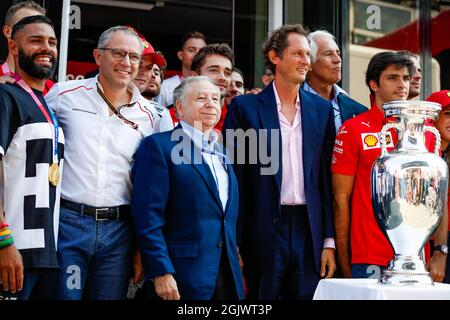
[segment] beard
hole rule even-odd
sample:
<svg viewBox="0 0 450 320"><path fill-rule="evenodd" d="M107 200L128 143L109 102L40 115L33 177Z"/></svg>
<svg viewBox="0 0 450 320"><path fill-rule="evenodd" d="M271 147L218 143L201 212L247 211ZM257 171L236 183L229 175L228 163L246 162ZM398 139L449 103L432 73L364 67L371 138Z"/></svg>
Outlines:
<svg viewBox="0 0 450 320"><path fill-rule="evenodd" d="M22 49L19 49L18 60L20 68L29 75L34 78L41 79L48 79L52 77L56 69L57 61L50 51L43 51L37 52L31 55L27 55ZM47 54L52 57L50 61L52 66L44 66L38 65L34 62L34 58L43 54Z"/></svg>
<svg viewBox="0 0 450 320"><path fill-rule="evenodd" d="M148 88L146 88L141 94L145 97L152 98L156 97L159 93L160 92L160 88L159 87L154 89Z"/></svg>

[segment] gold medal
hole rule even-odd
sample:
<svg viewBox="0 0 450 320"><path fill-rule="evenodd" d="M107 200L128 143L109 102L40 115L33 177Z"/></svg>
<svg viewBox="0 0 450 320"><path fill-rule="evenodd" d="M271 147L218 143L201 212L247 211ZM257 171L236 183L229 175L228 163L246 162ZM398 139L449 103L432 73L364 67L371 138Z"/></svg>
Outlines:
<svg viewBox="0 0 450 320"><path fill-rule="evenodd" d="M59 167L57 163L52 163L49 167L48 177L49 181L52 185L56 187L60 179L60 174Z"/></svg>

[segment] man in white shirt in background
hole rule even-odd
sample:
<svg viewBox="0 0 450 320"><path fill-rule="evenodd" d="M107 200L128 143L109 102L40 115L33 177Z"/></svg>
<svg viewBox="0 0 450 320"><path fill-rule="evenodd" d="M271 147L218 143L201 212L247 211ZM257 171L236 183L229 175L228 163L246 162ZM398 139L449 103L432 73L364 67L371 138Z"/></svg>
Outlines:
<svg viewBox="0 0 450 320"><path fill-rule="evenodd" d="M88 79L58 83L51 89L46 97L47 102L57 115L61 126L66 134L66 167L62 179L60 226L58 253L60 272L58 280L57 299L69 299L78 300L84 297L94 300L125 299L133 266L133 247L134 237L130 205L131 183L130 176L134 153L143 138L153 133L172 128L172 124L158 117L156 109L140 94L137 88L132 82L137 73L143 52L143 45L138 35L126 26L115 26L103 32L93 53L100 72L97 77ZM140 260L135 265L135 272L140 273ZM139 280L140 275L135 273L135 280Z"/></svg>
<svg viewBox="0 0 450 320"><path fill-rule="evenodd" d="M181 41L181 49L177 53L177 57L181 62L182 66L181 75L177 74L165 80L161 86L160 94L154 99L155 101L164 107L168 108L173 105L173 91L182 81L184 79L191 76L191 67L192 61L194 57L202 47L206 46L206 37L202 33L197 31L193 31L185 34Z"/></svg>

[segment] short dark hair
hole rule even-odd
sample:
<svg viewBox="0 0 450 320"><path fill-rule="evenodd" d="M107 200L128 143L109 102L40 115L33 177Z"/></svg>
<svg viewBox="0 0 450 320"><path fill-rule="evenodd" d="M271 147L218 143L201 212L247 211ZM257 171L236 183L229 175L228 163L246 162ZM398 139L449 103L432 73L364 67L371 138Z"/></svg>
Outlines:
<svg viewBox="0 0 450 320"><path fill-rule="evenodd" d="M24 18L19 21L13 26L11 34L11 38L14 39L15 34L20 30L24 28L26 25L36 23L44 23L50 25L53 29L54 27L52 22L48 17L41 15L37 15L33 16L29 16Z"/></svg>
<svg viewBox="0 0 450 320"><path fill-rule="evenodd" d="M25 8L34 10L40 13L40 15L44 15L46 14L46 10L44 8L34 1L28 0L30 1L26 1L18 3L10 7L7 11L7 12L5 16L5 24L6 24L12 27L12 21L15 14L20 10Z"/></svg>
<svg viewBox="0 0 450 320"><path fill-rule="evenodd" d="M193 38L196 39L201 39L206 42L206 38L204 34L200 32L196 31L192 31L185 34L183 36L181 40L181 44L180 49L182 50L187 41Z"/></svg>
<svg viewBox="0 0 450 320"><path fill-rule="evenodd" d="M265 67L272 71L273 74L275 74L275 65L270 61L269 56L269 52L273 49L277 56L281 58L283 54L284 49L288 46L287 40L289 33L296 33L301 35L307 37L308 31L300 24L286 24L268 34L268 35L262 46L262 52L264 57L264 61Z"/></svg>
<svg viewBox="0 0 450 320"><path fill-rule="evenodd" d="M237 67L233 67L232 72L236 72L236 73L240 74L240 75L242 78L243 80L244 78L243 72L238 68Z"/></svg>
<svg viewBox="0 0 450 320"><path fill-rule="evenodd" d="M404 54L397 52L386 51L375 54L369 62L366 73L366 79L365 77L366 84L369 88L371 95L375 97L375 93L370 89L370 81L375 81L379 85L380 76L382 72L390 66L393 65L399 69L406 68L411 76L414 70L414 65L410 58Z"/></svg>
<svg viewBox="0 0 450 320"><path fill-rule="evenodd" d="M210 44L200 49L198 53L194 57L192 61L191 70L196 72L196 73L200 74L200 69L205 63L206 58L211 55L219 55L224 57L230 60L232 67L234 66L234 55L233 51L228 44L224 43L216 43L214 44Z"/></svg>
<svg viewBox="0 0 450 320"><path fill-rule="evenodd" d="M164 76L167 66L162 66L156 65L159 67L160 71L161 85L164 80ZM156 51L156 53L162 56L164 56L164 54L160 51Z"/></svg>

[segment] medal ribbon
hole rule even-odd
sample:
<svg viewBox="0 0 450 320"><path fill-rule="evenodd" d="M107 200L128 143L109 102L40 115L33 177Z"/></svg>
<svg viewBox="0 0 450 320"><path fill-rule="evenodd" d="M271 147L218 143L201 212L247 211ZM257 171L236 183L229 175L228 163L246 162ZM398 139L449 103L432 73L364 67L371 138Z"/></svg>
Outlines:
<svg viewBox="0 0 450 320"><path fill-rule="evenodd" d="M20 76L16 74L15 76L16 82L19 86L23 88L33 99L45 117L51 128L53 127L53 131L54 133L52 141L53 151L53 157L52 155L53 160L52 160L54 164L58 164L58 149L59 125L56 117L54 113L48 108L49 114L41 102L33 91L29 86Z"/></svg>
<svg viewBox="0 0 450 320"><path fill-rule="evenodd" d="M7 62L4 62L2 65L2 69L3 75L12 77L13 75L13 73L11 71Z"/></svg>

